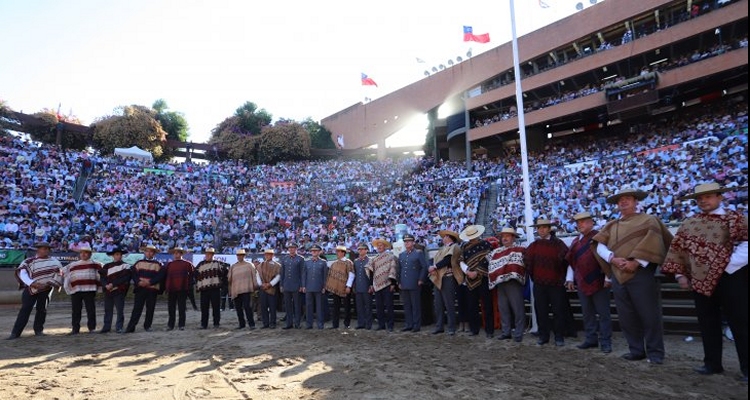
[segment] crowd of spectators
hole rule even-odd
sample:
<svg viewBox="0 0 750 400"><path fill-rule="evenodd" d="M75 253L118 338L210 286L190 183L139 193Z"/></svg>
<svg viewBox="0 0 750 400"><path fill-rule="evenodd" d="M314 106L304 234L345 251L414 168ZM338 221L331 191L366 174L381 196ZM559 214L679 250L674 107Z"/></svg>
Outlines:
<svg viewBox="0 0 750 400"><path fill-rule="evenodd" d="M500 157L475 159L469 172L463 162L436 162L418 158L378 161L337 160L255 165L234 161L213 162L208 165L155 163L61 151L12 136L0 137L0 248L27 248L37 241L49 241L56 251L73 249L87 241L96 251L108 251L118 244L134 252L149 243L164 251L178 245L197 253L208 247L220 247L223 253L242 248L256 252L268 247L283 250L289 241L298 242L303 249L315 243L330 251L338 244L353 248L381 236L395 241L406 230L428 246L437 246L439 229L459 230L477 221L479 203L494 182L497 186L497 208L484 221L497 227L525 225L519 148L510 146ZM630 134L607 134L606 129L593 136L575 136L552 139L542 151L529 153L534 218L542 216L560 222L561 233L575 231L570 216L584 210L593 212L600 224L616 215L603 199L624 185L637 186L652 193L642 203L644 210L669 222L678 222L696 211L690 203L681 203L678 198L704 179L714 179L727 186L747 185L747 99L737 103L726 101L693 108L669 120L632 126ZM71 197L81 165L93 165L93 170L80 202ZM729 194L730 207L747 210L747 194Z"/></svg>
<svg viewBox="0 0 750 400"><path fill-rule="evenodd" d="M747 102L733 104L729 101L720 104L714 103L692 111L674 120L633 126L630 134L613 137L587 135L551 142L542 152L529 154L531 195L535 219L541 216L560 223L560 233L576 232L572 216L578 212L589 211L595 215L599 227L615 216L615 210L605 202L606 197L624 186L638 187L650 194L641 204L645 212L659 217L666 223L676 223L697 212L694 203L680 201L696 184L713 179L727 187L747 187ZM497 227L510 226L518 228L525 225L521 173L521 167L516 158L506 161L506 172L498 181L497 207L492 218ZM747 210L747 190L743 194L729 193L727 199L729 208Z"/></svg>
<svg viewBox="0 0 750 400"><path fill-rule="evenodd" d="M687 53L658 64L652 67L643 66L638 74L643 75L652 72L665 73L673 69L710 58L732 50L747 47L748 43L747 36L733 43L718 43L707 47L703 50L696 49L691 53ZM579 89L563 91L559 95L551 96L535 101L526 102L524 109L526 113L542 109L601 92L606 90L606 86L619 80L626 80L621 76L612 81L603 81L597 85L587 84ZM472 119L472 126L476 128L517 117L517 109L516 105L511 105L491 115Z"/></svg>

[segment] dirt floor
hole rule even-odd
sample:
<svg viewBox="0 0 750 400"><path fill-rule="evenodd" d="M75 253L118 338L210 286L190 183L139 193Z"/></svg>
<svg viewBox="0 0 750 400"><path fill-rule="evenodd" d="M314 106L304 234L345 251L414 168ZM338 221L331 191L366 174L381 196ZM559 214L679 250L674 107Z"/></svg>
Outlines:
<svg viewBox="0 0 750 400"><path fill-rule="evenodd" d="M603 354L598 349L580 350L575 347L577 340L569 339L564 347L537 346L535 337L527 335L522 343L485 338L484 334L474 337L461 332L455 336L431 334L432 327L425 327L418 333L400 333L392 333L350 329L328 330L235 330L237 318L233 311L222 314L222 328L199 330L199 312L189 310L187 330L167 332L165 302L160 298L152 332L145 332L140 325L134 334L81 334L70 337L70 305L61 301L51 305L43 337L34 337L31 320L20 339L0 341L0 399L423 399L448 398L549 399L748 399L748 385L738 381L739 368L733 343L725 341L725 374L705 377L693 373L690 368L702 364L701 338L686 342L682 336L667 336L667 358L663 365L652 365L645 361L629 362L618 357L627 350L620 333L615 334L613 354ZM18 307L3 306L0 310L0 325L7 335L15 319ZM101 327L102 308L97 309ZM126 322L132 305L128 303Z"/></svg>

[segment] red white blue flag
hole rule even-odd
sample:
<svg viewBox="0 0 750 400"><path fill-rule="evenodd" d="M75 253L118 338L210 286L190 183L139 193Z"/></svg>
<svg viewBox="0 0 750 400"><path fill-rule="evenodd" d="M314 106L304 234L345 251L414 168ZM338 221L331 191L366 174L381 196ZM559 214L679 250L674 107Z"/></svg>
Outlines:
<svg viewBox="0 0 750 400"><path fill-rule="evenodd" d="M490 42L489 33L480 34L476 35L473 32L473 28L470 26L463 26L463 42L467 42L471 41L481 43L486 43Z"/></svg>

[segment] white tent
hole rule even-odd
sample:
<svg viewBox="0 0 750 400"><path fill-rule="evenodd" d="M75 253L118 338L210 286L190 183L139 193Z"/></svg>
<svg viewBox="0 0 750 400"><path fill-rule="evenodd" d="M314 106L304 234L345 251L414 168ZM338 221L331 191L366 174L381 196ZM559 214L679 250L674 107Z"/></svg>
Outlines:
<svg viewBox="0 0 750 400"><path fill-rule="evenodd" d="M141 160L145 160L152 161L153 157L151 153L140 148L135 146L128 148L115 148L114 154L124 157L130 157L135 158Z"/></svg>

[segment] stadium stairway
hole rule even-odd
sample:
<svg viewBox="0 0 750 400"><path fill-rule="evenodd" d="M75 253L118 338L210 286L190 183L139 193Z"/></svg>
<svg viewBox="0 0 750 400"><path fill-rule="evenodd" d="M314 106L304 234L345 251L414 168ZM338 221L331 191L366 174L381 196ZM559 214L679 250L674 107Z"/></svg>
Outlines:
<svg viewBox="0 0 750 400"><path fill-rule="evenodd" d="M497 183L491 182L488 189L484 194L479 203L477 215L476 224L485 226L486 230L482 236L483 239L495 235L495 225L493 220L492 222L492 214L496 208L497 198Z"/></svg>
<svg viewBox="0 0 750 400"><path fill-rule="evenodd" d="M81 167L81 169L78 177L76 180L73 195L74 200L78 203L80 202L85 191L89 177L90 177L94 168L89 168Z"/></svg>

